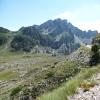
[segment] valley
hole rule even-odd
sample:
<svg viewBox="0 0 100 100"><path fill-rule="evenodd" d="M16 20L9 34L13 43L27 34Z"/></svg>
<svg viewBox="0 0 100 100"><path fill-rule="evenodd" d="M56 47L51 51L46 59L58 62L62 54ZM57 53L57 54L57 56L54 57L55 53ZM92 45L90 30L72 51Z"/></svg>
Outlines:
<svg viewBox="0 0 100 100"><path fill-rule="evenodd" d="M86 80L92 76L93 75L99 73L100 69L99 70L100 64L100 54L99 50L100 42L100 37L97 31L83 31L76 27L66 20L58 19L54 19L56 20L49 20L40 25L36 25L25 27L20 28L18 31L11 31L2 27L0 27L0 100L65 100L69 99L67 97L76 93L76 90L84 80Z"/></svg>
<svg viewBox="0 0 100 100"><path fill-rule="evenodd" d="M0 97L5 93L20 85L25 84L25 83L29 85L29 83L30 85L32 80L32 83L35 79L37 82L41 80L46 76L44 76L48 70L48 69L52 69L52 66L54 66L54 64L61 61L65 59L65 57L52 57L52 55L44 54L32 54L34 55L30 54L14 54L5 56L4 55L0 57L0 95L1 95Z"/></svg>
<svg viewBox="0 0 100 100"><path fill-rule="evenodd" d="M0 0L0 100L100 100L100 12L100 0Z"/></svg>

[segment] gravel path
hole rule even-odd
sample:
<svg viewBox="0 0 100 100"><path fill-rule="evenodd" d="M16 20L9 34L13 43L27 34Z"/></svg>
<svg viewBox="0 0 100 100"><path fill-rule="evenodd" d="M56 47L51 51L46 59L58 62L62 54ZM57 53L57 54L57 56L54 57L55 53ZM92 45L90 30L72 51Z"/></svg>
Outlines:
<svg viewBox="0 0 100 100"><path fill-rule="evenodd" d="M100 83L94 86L94 87L89 89L89 91L84 92L82 88L78 88L77 94L76 94L73 96L68 97L69 100L100 100ZM96 75L91 78L92 80L96 80L100 82L100 73Z"/></svg>

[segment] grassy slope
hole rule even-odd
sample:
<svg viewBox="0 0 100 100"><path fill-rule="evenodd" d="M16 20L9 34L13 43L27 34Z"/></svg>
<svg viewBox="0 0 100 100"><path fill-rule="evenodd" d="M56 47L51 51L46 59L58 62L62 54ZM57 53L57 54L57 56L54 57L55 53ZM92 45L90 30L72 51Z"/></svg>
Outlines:
<svg viewBox="0 0 100 100"><path fill-rule="evenodd" d="M4 71L0 72L0 80L9 80L14 78L17 77L17 73L16 73L12 71L8 70L9 71Z"/></svg>
<svg viewBox="0 0 100 100"><path fill-rule="evenodd" d="M0 81L4 81L4 82L8 81L10 86L11 83L13 86L8 88L8 86L6 89L6 85L2 90L2 92L0 89L0 100L2 100L4 99L2 98L7 98L5 99L4 100L8 100L6 99L8 98L4 96L6 96L5 94L13 88L17 87L17 84L18 82L18 85L21 84L25 83L27 80L29 85L31 83L28 81L34 81L34 77L36 78L34 75L35 72L33 71L38 68L37 72L38 71L41 71L41 67L42 68L47 65L51 65L51 66L56 62L58 62L64 60L64 58L62 57L52 57L51 55L45 54L28 54L30 53L26 54L21 52L16 52L16 53L14 52L12 53L8 51L6 53L6 51L2 53L0 53L0 65L5 69L1 70L0 71ZM23 76L24 77L23 80L24 82L23 83L19 81L21 81L21 80L19 76L20 74L18 73L23 69L19 69L23 67L19 64L21 63L24 64L23 68L24 66L23 70L26 70L27 68L27 76L25 73L25 77ZM16 63L18 63L19 72L17 72L17 70L11 69L13 68L8 66L13 66L11 65L15 62ZM39 77L39 75L44 78L47 71L46 72L44 71L45 73L40 73L37 77ZM13 84L11 80L12 80L15 79L16 81L17 82L15 85ZM29 64L29 66L26 65ZM33 64L30 64L31 63ZM39 81L39 78L38 79Z"/></svg>
<svg viewBox="0 0 100 100"><path fill-rule="evenodd" d="M96 67L90 68L82 70L78 75L64 84L57 89L56 89L53 91L43 95L37 98L37 100L67 100L67 96L72 95L73 95L80 84L80 83L89 78L94 74L98 73L99 71L100 73L100 65L99 65Z"/></svg>

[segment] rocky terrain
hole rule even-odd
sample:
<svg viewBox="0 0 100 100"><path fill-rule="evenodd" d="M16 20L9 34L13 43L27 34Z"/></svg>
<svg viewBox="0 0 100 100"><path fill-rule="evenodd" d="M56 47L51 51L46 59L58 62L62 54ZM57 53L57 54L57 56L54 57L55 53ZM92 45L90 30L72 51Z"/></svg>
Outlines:
<svg viewBox="0 0 100 100"><path fill-rule="evenodd" d="M90 59L90 53L91 49L87 47L83 46L81 47L77 50L65 58L68 60L73 61L78 61L84 64L88 64L88 63Z"/></svg>
<svg viewBox="0 0 100 100"><path fill-rule="evenodd" d="M77 89L77 93L74 95L70 97L69 96L69 100L100 100L100 73L98 74L93 76L90 80L94 80L98 82L92 87L88 90L86 91L84 91L84 88L79 88Z"/></svg>
<svg viewBox="0 0 100 100"><path fill-rule="evenodd" d="M41 84L45 84L40 81L43 81L41 80L45 78L47 73L48 73L48 69L53 69L51 68L55 65L53 64L56 63L60 61L61 59L65 60L64 59L63 57L52 57L52 55L44 54L45 55L39 54L32 54L34 55L26 54L19 54L17 55L15 54L7 57L7 54L5 57L4 55L0 57L0 100L10 100L6 98L10 98L8 90L9 91L10 91L14 88L15 88L20 85L25 85L25 84L29 85L34 82L35 83L41 82ZM7 96L6 94L7 92ZM4 93L4 97L3 95Z"/></svg>

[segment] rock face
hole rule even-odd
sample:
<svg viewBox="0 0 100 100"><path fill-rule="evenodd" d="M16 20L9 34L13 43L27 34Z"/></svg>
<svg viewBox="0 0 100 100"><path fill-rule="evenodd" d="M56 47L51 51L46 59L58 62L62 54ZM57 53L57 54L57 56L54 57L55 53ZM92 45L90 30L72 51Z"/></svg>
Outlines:
<svg viewBox="0 0 100 100"><path fill-rule="evenodd" d="M73 35L76 35L83 43L88 43L86 44L90 43L92 38L96 36L97 32L98 31L92 31L90 30L86 32L87 31L83 31L78 28L74 26L69 22L66 20L58 19L54 19L56 20L50 20L44 23L39 26L38 25L38 29L43 33L41 34L47 34L55 36L57 36L66 32L70 34L68 35L72 35L71 37L75 37Z"/></svg>
<svg viewBox="0 0 100 100"><path fill-rule="evenodd" d="M82 88L80 88L78 89L78 93L73 96L67 98L70 98L67 100L100 100L100 84L96 85L92 88L89 89L91 90L84 92ZM100 82L100 73L97 75L92 77L92 80L99 80Z"/></svg>
<svg viewBox="0 0 100 100"><path fill-rule="evenodd" d="M92 38L96 36L97 32L98 31L92 31L90 30L86 32L87 31L83 31L76 27L71 24L71 23L66 20L58 19L54 19L56 20L49 20L46 22L40 25L35 25L27 27L23 27L18 30L16 35L20 34L23 37L27 36L27 37L31 38L30 40L34 39L33 40L33 44L32 48L28 48L27 46L27 44L30 45L30 42L26 43L22 42L22 45L26 45L26 46L21 46L21 47L24 52L24 47L27 47L27 48L32 50L34 47L34 46L38 45L44 47L49 47L58 51L59 53L63 54L69 54L76 50L76 49L80 47L80 45L88 44L92 44L91 43ZM20 44L20 42L19 44L20 40L19 38L18 41L16 41L10 42L14 45L13 46L11 45L12 48L17 49L15 48L17 44L17 46L18 48ZM63 45L64 43L66 47L63 48L65 50L60 50L62 49ZM29 51L30 51L30 50L26 50ZM14 38L16 38L15 36ZM66 53L65 52L66 50Z"/></svg>

